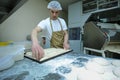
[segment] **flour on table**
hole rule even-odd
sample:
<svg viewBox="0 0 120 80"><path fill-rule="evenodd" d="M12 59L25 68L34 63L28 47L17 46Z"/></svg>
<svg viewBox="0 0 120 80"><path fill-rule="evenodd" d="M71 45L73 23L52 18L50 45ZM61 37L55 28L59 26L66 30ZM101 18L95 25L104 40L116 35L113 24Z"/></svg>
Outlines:
<svg viewBox="0 0 120 80"><path fill-rule="evenodd" d="M113 70L114 75L115 75L120 78L120 67L116 68Z"/></svg>
<svg viewBox="0 0 120 80"><path fill-rule="evenodd" d="M6 69L10 67L14 64L14 59L13 61L12 56L4 56L6 57L2 57L0 60L0 71Z"/></svg>
<svg viewBox="0 0 120 80"><path fill-rule="evenodd" d="M117 66L115 67L120 67L120 60L113 60L112 62L111 60L112 65Z"/></svg>

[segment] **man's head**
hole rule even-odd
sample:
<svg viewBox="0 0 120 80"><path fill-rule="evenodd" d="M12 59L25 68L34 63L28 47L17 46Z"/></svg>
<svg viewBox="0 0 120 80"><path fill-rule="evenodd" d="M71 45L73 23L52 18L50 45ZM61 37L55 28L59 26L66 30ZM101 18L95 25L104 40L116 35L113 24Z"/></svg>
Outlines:
<svg viewBox="0 0 120 80"><path fill-rule="evenodd" d="M62 10L61 4L57 1L53 1L49 2L47 7L50 11L50 17L53 19L57 19L59 14L60 10Z"/></svg>
<svg viewBox="0 0 120 80"><path fill-rule="evenodd" d="M57 1L51 1L50 3L49 1L47 8L53 10L62 10L61 4Z"/></svg>

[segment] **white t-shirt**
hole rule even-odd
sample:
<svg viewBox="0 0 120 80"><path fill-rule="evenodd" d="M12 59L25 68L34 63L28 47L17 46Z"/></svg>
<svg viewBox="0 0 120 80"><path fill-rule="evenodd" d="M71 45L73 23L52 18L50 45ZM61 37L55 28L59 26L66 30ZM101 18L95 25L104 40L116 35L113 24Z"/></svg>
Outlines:
<svg viewBox="0 0 120 80"><path fill-rule="evenodd" d="M50 23L50 18L46 18L48 19L45 19L38 23L40 24L36 25L42 29L42 33L50 42L52 34L52 29ZM59 22L58 19L60 20L63 30L67 30L67 26L65 20L61 18L56 19L58 20L51 20L52 25L53 29L53 31L61 31L61 27Z"/></svg>

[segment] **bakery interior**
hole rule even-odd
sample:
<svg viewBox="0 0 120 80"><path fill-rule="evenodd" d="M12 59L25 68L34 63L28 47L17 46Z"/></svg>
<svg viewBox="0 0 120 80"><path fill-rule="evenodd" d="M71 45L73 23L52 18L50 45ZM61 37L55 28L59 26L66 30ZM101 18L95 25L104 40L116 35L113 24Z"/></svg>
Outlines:
<svg viewBox="0 0 120 80"><path fill-rule="evenodd" d="M0 80L120 80L120 0L58 0L61 4L63 9L61 12L60 17L63 17L67 23L69 35L70 50L65 50L57 48L49 48L48 44L47 42L44 46L40 41L39 43L44 49L44 50L46 54L41 60L37 60L32 57L31 46L32 44L30 35L33 28L43 19L49 16L48 9L46 8L47 4L52 0L0 0ZM41 37L37 38L41 41Z"/></svg>

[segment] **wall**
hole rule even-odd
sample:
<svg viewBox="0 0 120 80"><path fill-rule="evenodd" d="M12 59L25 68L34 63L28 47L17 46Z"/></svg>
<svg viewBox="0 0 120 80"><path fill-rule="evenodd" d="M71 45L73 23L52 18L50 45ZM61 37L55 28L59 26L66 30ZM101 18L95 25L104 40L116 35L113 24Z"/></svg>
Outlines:
<svg viewBox="0 0 120 80"><path fill-rule="evenodd" d="M81 30L81 22L82 18L81 20L82 12L82 1L78 1L78 2L72 4L68 6L68 14L69 12L68 17L68 21L69 29L70 27L69 32L70 33L72 33L69 35L73 37L73 36L77 36L78 39L71 39L69 40L71 49L73 49L74 52L80 53L80 52L82 48L81 45L82 47L81 36L80 32ZM71 31L72 32L70 32L70 30L71 28L72 30ZM80 28L80 31L77 30ZM77 34L74 33L75 31L76 33ZM80 36L80 40L79 38Z"/></svg>
<svg viewBox="0 0 120 80"><path fill-rule="evenodd" d="M48 2L45 0L28 0L24 5L15 12L7 19L1 24L0 25L0 41L10 41L8 40L17 41L22 41L26 40L26 36L31 34L32 29L35 27L36 27L36 26L39 22L40 21L43 19L47 18L49 15L49 13L47 7ZM65 13L61 13L63 14L61 15L65 17L64 14L65 16Z"/></svg>

